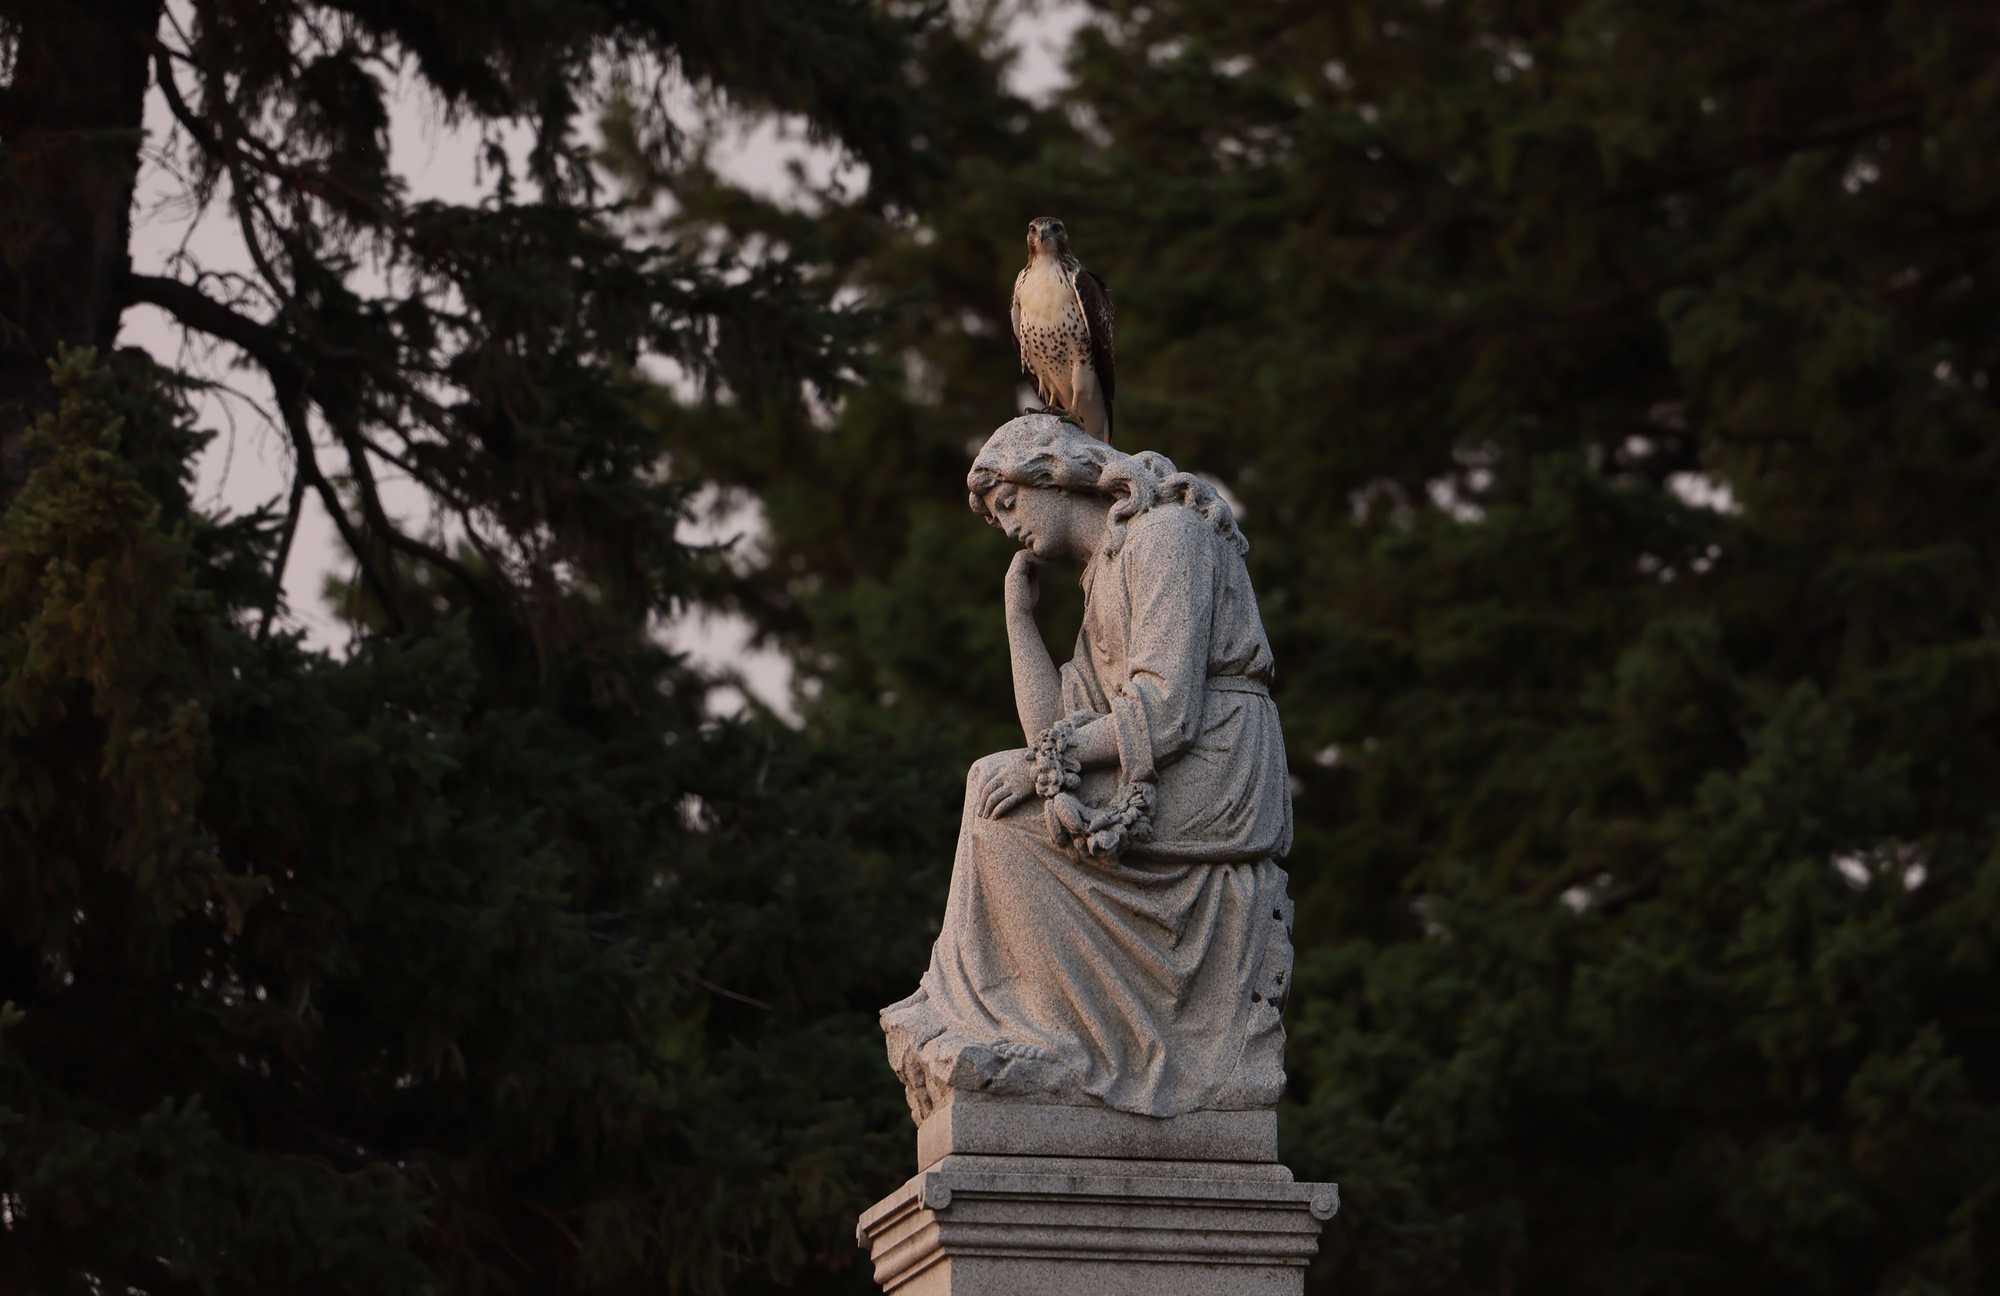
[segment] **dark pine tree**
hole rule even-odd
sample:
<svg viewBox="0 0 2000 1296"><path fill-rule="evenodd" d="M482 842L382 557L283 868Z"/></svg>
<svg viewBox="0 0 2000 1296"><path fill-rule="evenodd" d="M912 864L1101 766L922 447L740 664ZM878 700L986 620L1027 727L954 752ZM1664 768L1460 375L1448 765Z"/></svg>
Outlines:
<svg viewBox="0 0 2000 1296"><path fill-rule="evenodd" d="M654 642L659 619L729 586L722 555L681 544L698 445L735 429L704 407L666 403L635 377L641 356L666 357L740 420L801 429L852 373L859 323L828 283L721 246L634 241L597 185L587 125L616 98L621 138L658 158L693 155L652 96L684 80L738 112L785 113L867 165L869 207L891 210L942 164L922 138L926 52L948 59L961 39L926 6L864 3L375 3L370 0L0 0L0 1289L25 1293L754 1291L780 1283L868 1284L851 1238L853 1213L908 1157L901 1098L881 1080L872 1014L923 957L921 920L896 921L915 779L755 720L714 720L704 680ZM192 506L191 379L113 348L124 311L143 302L267 380L294 475L290 494L243 518L215 518ZM198 198L242 230L251 273L134 274L129 214L142 145L170 150ZM492 142L490 191L465 204L411 201L388 165L388 88L398 76ZM328 654L287 628L280 580L306 497L331 514L346 550L354 644ZM380 488L391 475L422 492L423 518L393 517ZM141 139L147 93L171 108L172 137ZM502 131L531 135L525 165L509 167Z"/></svg>
<svg viewBox="0 0 2000 1296"><path fill-rule="evenodd" d="M1285 1143L1295 1169L1348 1189L1312 1283L1318 1291L1967 1293L2000 1282L2000 814L2000 542L1989 518L2000 483L2000 174L1988 136L2000 104L2000 35L1986 3L1778 3L1090 2L1053 102L925 122L957 165L891 219L828 194L809 215L680 173L678 227L763 236L820 263L890 317L867 382L819 434L748 429L704 462L763 501L772 536L742 605L810 682L807 727L925 762L942 794L971 757L1009 740L997 595L1006 549L962 511L967 450L1022 400L1003 304L1029 217L1058 214L1119 301L1119 440L1223 477L1242 501L1297 777L1300 966ZM941 891L948 816L909 873ZM803 481L837 483L835 514Z"/></svg>

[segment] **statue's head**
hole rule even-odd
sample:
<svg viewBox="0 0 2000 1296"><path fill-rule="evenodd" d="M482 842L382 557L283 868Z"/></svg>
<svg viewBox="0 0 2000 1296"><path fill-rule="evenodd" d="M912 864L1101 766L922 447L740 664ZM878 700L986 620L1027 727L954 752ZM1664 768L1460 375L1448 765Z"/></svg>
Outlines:
<svg viewBox="0 0 2000 1296"><path fill-rule="evenodd" d="M1105 553L1116 553L1123 543L1125 526L1132 518L1165 501L1194 507L1239 549L1247 548L1227 503L1205 482L1180 471L1164 456L1150 450L1127 456L1068 422L1047 414L1028 414L1013 419L993 432L978 452L967 477L968 502L973 512L991 524L998 525L987 499L1003 483L1026 489L1050 489L1099 498L1108 511L1104 539Z"/></svg>
<svg viewBox="0 0 2000 1296"><path fill-rule="evenodd" d="M1017 418L996 431L981 449L967 477L968 501L974 512L1044 560L1062 556L1086 563L1099 547L1108 508L1113 505L1114 493L1105 483L1105 471L1111 462L1106 444L1082 434L1067 423L1045 414Z"/></svg>
<svg viewBox="0 0 2000 1296"><path fill-rule="evenodd" d="M1014 418L991 434L976 456L967 477L970 508L988 522L995 521L985 499L1001 482L1027 488L1048 488L1102 495L1108 504L1116 491L1103 480L1109 461L1127 458L1073 425L1051 415L1033 414Z"/></svg>

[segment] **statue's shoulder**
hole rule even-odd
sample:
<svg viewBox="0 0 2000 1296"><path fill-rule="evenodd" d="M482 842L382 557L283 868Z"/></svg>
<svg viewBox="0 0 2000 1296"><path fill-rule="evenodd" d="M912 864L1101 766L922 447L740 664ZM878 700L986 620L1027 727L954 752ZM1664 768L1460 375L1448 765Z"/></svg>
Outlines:
<svg viewBox="0 0 2000 1296"><path fill-rule="evenodd" d="M1217 539L1212 525L1194 508L1180 501L1163 499L1131 520L1128 526L1128 545L1137 545L1141 551L1155 550L1178 551L1194 545L1207 544Z"/></svg>

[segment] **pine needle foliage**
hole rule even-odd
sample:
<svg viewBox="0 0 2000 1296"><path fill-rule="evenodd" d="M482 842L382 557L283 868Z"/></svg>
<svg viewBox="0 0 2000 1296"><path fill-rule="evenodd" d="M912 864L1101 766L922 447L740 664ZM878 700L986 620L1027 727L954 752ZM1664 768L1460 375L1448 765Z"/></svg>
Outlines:
<svg viewBox="0 0 2000 1296"><path fill-rule="evenodd" d="M819 1278L866 1283L851 1242L854 1207L908 1151L899 1096L878 1082L873 1012L927 940L920 926L877 922L901 901L908 780L756 717L716 719L707 680L657 642L661 621L730 587L725 555L679 534L703 485L686 446L732 434L735 418L800 428L850 381L860 324L827 283L721 246L641 240L599 182L592 123L616 99L624 138L670 170L723 113L779 114L867 165L869 207L887 210L939 164L907 124L925 99L915 48L958 40L928 7L853 3L425 3L0 2L0 1289L30 1293L755 1291ZM292 487L260 511L219 518L192 503L194 378L114 348L125 311L146 304L266 386ZM253 264L242 272L177 259L159 274L132 271L130 210L142 149L169 160L195 202L238 226ZM484 189L469 201L412 198L390 152L389 112L398 94L485 140ZM308 643L288 618L281 583L308 499L336 523L351 643L336 652ZM641 363L669 365L704 402L666 400L639 376ZM140 132L149 86L174 122L163 139Z"/></svg>
<svg viewBox="0 0 2000 1296"><path fill-rule="evenodd" d="M763 499L773 532L752 612L810 682L808 726L927 755L944 738L952 767L1007 741L997 603L1005 547L961 512L966 448L1023 401L1004 310L1026 220L1057 213L1119 301L1119 438L1221 477L1241 501L1264 613L1275 640L1301 832L1290 865L1300 905L1285 1150L1296 1171L1345 1186L1312 1289L1356 1293L1772 1291L1903 1294L1984 1290L2000 1268L2000 1020L1992 1010L2000 872L1995 496L2000 481L1994 120L2000 35L1981 3L1266 2L1089 2L1050 101L937 124L959 166L897 222L852 205L803 215L738 192L683 187L681 221L783 240L844 276L890 319L868 387L820 434L733 443L714 469ZM761 465L779 460L840 490L839 522Z"/></svg>

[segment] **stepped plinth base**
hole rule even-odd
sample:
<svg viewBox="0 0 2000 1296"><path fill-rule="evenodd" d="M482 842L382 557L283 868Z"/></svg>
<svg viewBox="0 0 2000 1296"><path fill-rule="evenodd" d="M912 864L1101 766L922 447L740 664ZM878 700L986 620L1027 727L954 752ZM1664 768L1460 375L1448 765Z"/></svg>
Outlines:
<svg viewBox="0 0 2000 1296"><path fill-rule="evenodd" d="M860 1217L856 1240L871 1253L879 1286L905 1296L1297 1296L1323 1224L1338 1208L1336 1185L1299 1183L1275 1159L1275 1124L1271 1113L1201 1113L1164 1121L1103 1110L960 1098L935 1112L920 1133L919 1173Z"/></svg>

